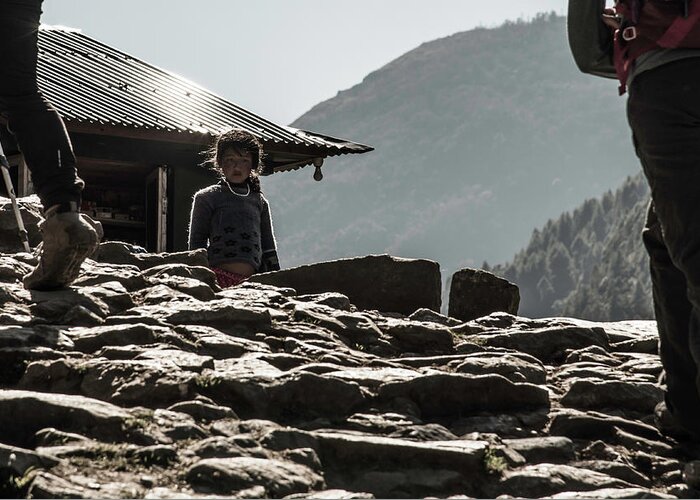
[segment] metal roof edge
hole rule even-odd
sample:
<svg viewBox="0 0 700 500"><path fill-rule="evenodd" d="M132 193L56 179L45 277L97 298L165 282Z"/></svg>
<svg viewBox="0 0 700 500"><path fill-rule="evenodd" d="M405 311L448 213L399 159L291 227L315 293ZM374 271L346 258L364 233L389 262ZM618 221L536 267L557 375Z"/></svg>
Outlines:
<svg viewBox="0 0 700 500"><path fill-rule="evenodd" d="M327 142L335 143L339 146L349 147L354 151L350 151L347 153L354 153L359 154L373 151L376 149L372 146L356 142L350 140L316 132L289 126L283 126L296 135L312 139L317 138Z"/></svg>

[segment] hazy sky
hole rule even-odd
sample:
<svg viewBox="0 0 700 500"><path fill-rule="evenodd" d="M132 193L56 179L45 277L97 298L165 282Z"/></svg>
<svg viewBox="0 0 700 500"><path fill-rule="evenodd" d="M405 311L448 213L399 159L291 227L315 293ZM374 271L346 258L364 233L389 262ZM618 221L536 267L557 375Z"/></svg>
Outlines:
<svg viewBox="0 0 700 500"><path fill-rule="evenodd" d="M79 28L86 34L151 63L182 75L261 116L282 124L288 124L316 104L358 83L368 74L424 42L481 26L496 26L507 20L532 17L535 13L553 11L565 13L566 0L389 0L146 0L44 0L43 23Z"/></svg>

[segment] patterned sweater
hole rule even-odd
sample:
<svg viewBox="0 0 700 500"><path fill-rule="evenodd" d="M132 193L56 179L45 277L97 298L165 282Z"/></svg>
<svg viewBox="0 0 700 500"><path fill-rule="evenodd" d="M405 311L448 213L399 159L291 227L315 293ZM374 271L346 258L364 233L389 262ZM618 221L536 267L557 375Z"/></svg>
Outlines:
<svg viewBox="0 0 700 500"><path fill-rule="evenodd" d="M279 269L271 217L268 202L262 194L250 191L247 196L234 194L223 180L194 194L190 219L188 243L189 249L206 248L210 267L216 267L221 263L241 262L250 264L257 272L273 271ZM235 192L247 192L238 188Z"/></svg>

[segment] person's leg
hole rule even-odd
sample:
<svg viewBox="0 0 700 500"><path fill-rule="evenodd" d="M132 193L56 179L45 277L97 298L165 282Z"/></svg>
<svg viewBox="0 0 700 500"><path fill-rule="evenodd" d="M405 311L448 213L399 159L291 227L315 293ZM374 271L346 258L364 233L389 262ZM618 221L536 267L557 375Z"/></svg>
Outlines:
<svg viewBox="0 0 700 500"><path fill-rule="evenodd" d="M669 64L638 76L633 83L628 102L628 117L634 136L636 149L651 189L653 205L644 235L645 244L650 256L656 314L660 337L660 350L667 387L666 402L675 420L696 439L700 437L700 399L698 373L700 358L700 243L700 57Z"/></svg>
<svg viewBox="0 0 700 500"><path fill-rule="evenodd" d="M0 107L7 115L8 127L14 134L31 172L33 183L44 207L45 219L41 227L43 241L38 266L23 279L26 288L48 290L58 288L70 283L77 277L82 263L95 249L101 236L79 213L83 183L77 176L75 157L64 125L59 115L40 95L37 82L37 42L42 0L1 0L0 5L0 102Z"/></svg>
<svg viewBox="0 0 700 500"><path fill-rule="evenodd" d="M32 175L32 181L45 209L70 202L80 205L83 182L77 176L75 156L63 122L59 115L39 93L36 77L38 28L41 12L41 0L3 0L0 5L0 101L8 119L8 127L14 134Z"/></svg>
<svg viewBox="0 0 700 500"><path fill-rule="evenodd" d="M694 420L700 419L700 396L696 388L696 364L689 350L689 327L692 307L687 298L687 283L684 275L671 261L652 202L649 209L643 235L643 241L648 254L651 274L653 299L659 334L659 352L664 370L661 379L666 384L665 405L657 408L657 423L662 431L678 439L688 439L687 432L683 432L685 425L679 430L676 414L680 417L689 416Z"/></svg>

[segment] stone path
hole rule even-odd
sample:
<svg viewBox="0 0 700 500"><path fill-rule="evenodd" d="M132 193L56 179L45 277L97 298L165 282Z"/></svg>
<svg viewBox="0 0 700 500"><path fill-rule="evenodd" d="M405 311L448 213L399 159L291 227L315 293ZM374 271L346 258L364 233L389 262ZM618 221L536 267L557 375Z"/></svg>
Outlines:
<svg viewBox="0 0 700 500"><path fill-rule="evenodd" d="M564 318L535 320L499 313L465 323L423 309L409 316L358 310L341 294L301 295L290 289L250 283L224 292L218 289L201 253L100 257L102 262L86 261L81 279L70 290L48 293L26 292L18 281L34 262L28 254L0 254L0 496L43 498L283 498L459 497L634 498L698 497L682 480L686 457L653 427L652 410L663 394L656 382L660 369L653 322L594 323Z"/></svg>

